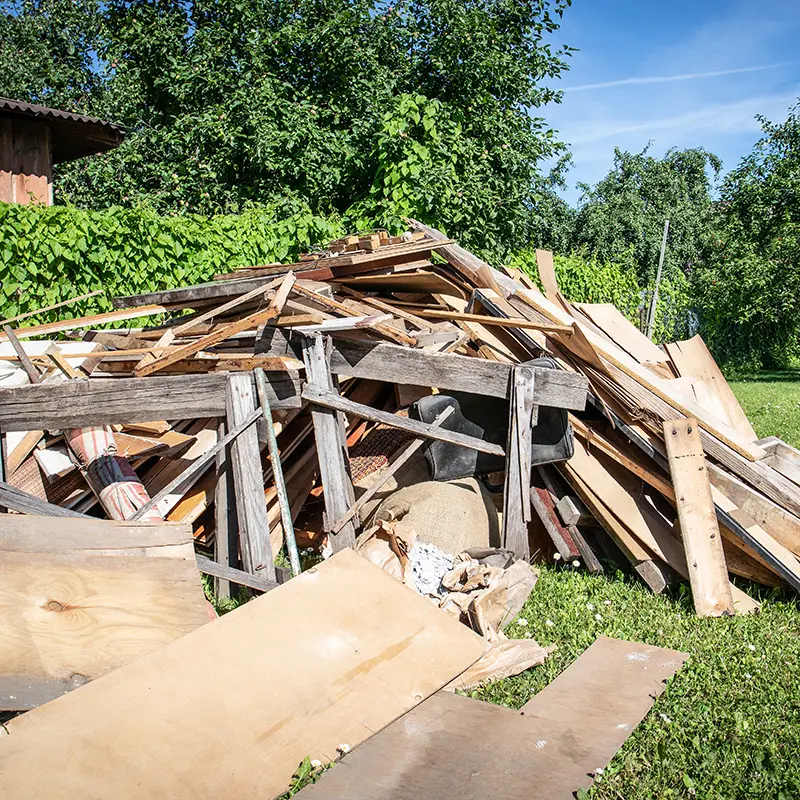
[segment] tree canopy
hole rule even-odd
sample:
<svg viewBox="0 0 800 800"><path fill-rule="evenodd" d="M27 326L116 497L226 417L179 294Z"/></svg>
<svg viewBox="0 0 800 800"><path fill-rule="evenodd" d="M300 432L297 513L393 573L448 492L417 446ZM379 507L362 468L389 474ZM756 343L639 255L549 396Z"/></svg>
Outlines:
<svg viewBox="0 0 800 800"><path fill-rule="evenodd" d="M144 200L160 211L222 212L290 195L306 201L318 213L340 212L378 218L406 212L439 224L485 251L506 252L529 241L547 182L540 175L540 165L564 151L550 128L531 111L560 97L549 85L565 68L570 49L551 42L568 0L267 0L108 0L18 0L0 3L0 93L102 116L125 125L130 133L121 147L108 155L64 166L58 182L64 195L81 206L131 205Z"/></svg>

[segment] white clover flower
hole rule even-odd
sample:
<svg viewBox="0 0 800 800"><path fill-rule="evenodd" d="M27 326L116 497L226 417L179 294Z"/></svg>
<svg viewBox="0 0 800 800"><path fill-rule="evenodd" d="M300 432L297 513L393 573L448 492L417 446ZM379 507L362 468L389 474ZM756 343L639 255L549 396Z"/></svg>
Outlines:
<svg viewBox="0 0 800 800"><path fill-rule="evenodd" d="M572 563L572 567L576 568L580 567L580 562L577 560L573 560Z"/></svg>
<svg viewBox="0 0 800 800"><path fill-rule="evenodd" d="M601 775L604 773L604 769L600 767L599 767L594 770L596 775Z"/></svg>
<svg viewBox="0 0 800 800"><path fill-rule="evenodd" d="M548 619L545 621L545 625L548 627L552 627L554 626L554 622L552 620Z"/></svg>
<svg viewBox="0 0 800 800"><path fill-rule="evenodd" d="M753 645L751 644L747 646L749 650L754 652L756 651L756 647Z"/></svg>
<svg viewBox="0 0 800 800"><path fill-rule="evenodd" d="M596 621L602 621L602 617L599 613L594 615L596 616L594 617Z"/></svg>
<svg viewBox="0 0 800 800"><path fill-rule="evenodd" d="M672 720L664 713L659 713L659 717L668 724L671 724Z"/></svg>
<svg viewBox="0 0 800 800"><path fill-rule="evenodd" d="M610 606L612 605L612 601L607 599L603 601L603 602L605 606Z"/></svg>
<svg viewBox="0 0 800 800"><path fill-rule="evenodd" d="M561 554L557 552L553 554L553 560L555 561L559 561L561 558Z"/></svg>
<svg viewBox="0 0 800 800"><path fill-rule="evenodd" d="M586 603L586 608L591 611L592 611L596 608L595 607L594 605L590 603Z"/></svg>
<svg viewBox="0 0 800 800"><path fill-rule="evenodd" d="M517 619L517 625L522 626L527 626L529 621L525 618L521 617Z"/></svg>
<svg viewBox="0 0 800 800"><path fill-rule="evenodd" d="M744 677L747 679L751 679L752 677L752 675L748 673L745 673Z"/></svg>

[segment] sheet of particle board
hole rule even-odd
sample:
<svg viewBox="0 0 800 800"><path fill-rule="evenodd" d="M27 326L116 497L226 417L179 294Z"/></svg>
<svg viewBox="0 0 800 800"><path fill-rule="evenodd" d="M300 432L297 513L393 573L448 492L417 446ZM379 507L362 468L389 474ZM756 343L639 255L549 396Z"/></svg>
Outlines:
<svg viewBox="0 0 800 800"><path fill-rule="evenodd" d="M602 637L518 712L499 706L441 691L356 749L298 795L299 800L520 800L570 800L579 789L590 786L595 768L604 767L651 708L655 698L664 690L664 682L687 660L685 653Z"/></svg>
<svg viewBox="0 0 800 800"><path fill-rule="evenodd" d="M19 710L34 707L126 664L177 639L210 621L194 554L190 525L123 523L88 519L1 515L0 520L0 709Z"/></svg>
<svg viewBox="0 0 800 800"><path fill-rule="evenodd" d="M355 746L415 706L477 660L485 650L484 640L350 549L345 550L276 589L147 656L6 724L9 735L0 735L0 796L43 800L124 798L131 800L202 798L268 799L282 793L305 756L331 761L340 742Z"/></svg>

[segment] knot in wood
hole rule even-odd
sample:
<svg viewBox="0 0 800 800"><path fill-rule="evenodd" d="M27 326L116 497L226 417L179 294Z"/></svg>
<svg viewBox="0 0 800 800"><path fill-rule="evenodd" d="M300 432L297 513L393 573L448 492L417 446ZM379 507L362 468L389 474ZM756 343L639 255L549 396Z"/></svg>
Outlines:
<svg viewBox="0 0 800 800"><path fill-rule="evenodd" d="M65 610L65 606L57 600L49 600L45 606L46 609L55 612L60 612Z"/></svg>

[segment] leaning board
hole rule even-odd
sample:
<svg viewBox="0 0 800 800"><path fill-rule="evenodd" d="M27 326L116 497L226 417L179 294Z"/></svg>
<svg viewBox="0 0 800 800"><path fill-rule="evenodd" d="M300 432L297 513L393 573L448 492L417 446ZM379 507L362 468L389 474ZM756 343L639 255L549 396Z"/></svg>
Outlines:
<svg viewBox="0 0 800 800"><path fill-rule="evenodd" d="M0 514L0 710L21 710L34 707L170 643L210 621L194 555L191 526L185 525L112 522L87 518L59 518Z"/></svg>
<svg viewBox="0 0 800 800"><path fill-rule="evenodd" d="M436 691L477 660L484 652L484 640L349 549L276 589L142 659L8 723L8 735L0 735L0 796L13 798L105 800L109 798L142 799L227 798L267 800L283 792L304 757L333 760L340 742L355 746Z"/></svg>

